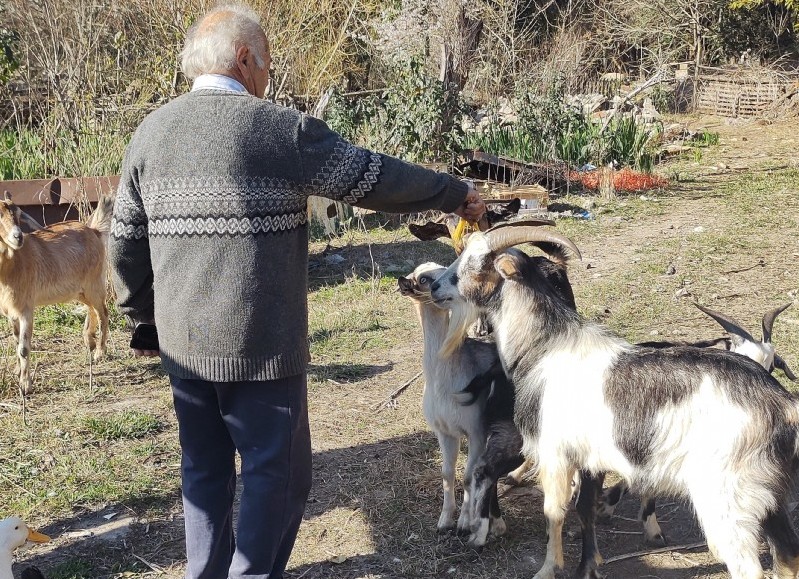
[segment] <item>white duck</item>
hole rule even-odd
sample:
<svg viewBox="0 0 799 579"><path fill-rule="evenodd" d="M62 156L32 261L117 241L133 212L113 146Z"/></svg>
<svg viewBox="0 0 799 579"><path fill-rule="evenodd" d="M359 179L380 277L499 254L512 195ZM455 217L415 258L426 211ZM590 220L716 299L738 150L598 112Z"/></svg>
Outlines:
<svg viewBox="0 0 799 579"><path fill-rule="evenodd" d="M14 550L29 541L37 543L43 543L49 541L49 537L29 528L19 517L10 517L0 521L0 579L13 579L12 567L13 555Z"/></svg>

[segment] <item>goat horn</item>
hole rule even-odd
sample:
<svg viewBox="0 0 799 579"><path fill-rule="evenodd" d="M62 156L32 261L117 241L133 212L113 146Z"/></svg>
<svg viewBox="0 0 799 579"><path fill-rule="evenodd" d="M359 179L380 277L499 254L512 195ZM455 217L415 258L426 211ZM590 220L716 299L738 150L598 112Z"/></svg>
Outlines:
<svg viewBox="0 0 799 579"><path fill-rule="evenodd" d="M793 373L784 360L780 356L775 354L774 359L774 364L775 368L781 369L790 380L796 382L797 378Z"/></svg>
<svg viewBox="0 0 799 579"><path fill-rule="evenodd" d="M774 321L780 313L792 305L792 303L789 303L768 312L764 315L762 320L763 340L764 343L770 343Z"/></svg>
<svg viewBox="0 0 799 579"><path fill-rule="evenodd" d="M735 336L744 340L756 343L757 341L746 330L742 328L738 322L720 313L714 311L702 306L697 303L693 303L696 307L719 323L727 332L733 335L733 341Z"/></svg>
<svg viewBox="0 0 799 579"><path fill-rule="evenodd" d="M506 227L527 226L555 226L555 221L549 219L539 218L541 219L536 218L532 219L529 219L513 221L505 221L497 223L485 232L497 230Z"/></svg>
<svg viewBox="0 0 799 579"><path fill-rule="evenodd" d="M566 236L556 232L540 228L539 223L526 221L504 224L500 227L496 226L484 234L490 250L496 252L527 242L535 244L540 243L550 243L563 247L576 257L582 260L580 252L576 245Z"/></svg>

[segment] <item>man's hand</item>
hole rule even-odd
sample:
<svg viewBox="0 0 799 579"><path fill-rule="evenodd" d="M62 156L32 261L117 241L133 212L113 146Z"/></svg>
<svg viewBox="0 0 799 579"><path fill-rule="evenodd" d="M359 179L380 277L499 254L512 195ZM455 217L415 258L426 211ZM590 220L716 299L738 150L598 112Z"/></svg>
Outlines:
<svg viewBox="0 0 799 579"><path fill-rule="evenodd" d="M130 344L134 357L155 357L160 356L160 352L158 346L157 332L154 320L143 323L136 323Z"/></svg>
<svg viewBox="0 0 799 579"><path fill-rule="evenodd" d="M155 357L160 356L160 351L156 350L146 350L132 349L134 357Z"/></svg>
<svg viewBox="0 0 799 579"><path fill-rule="evenodd" d="M469 184L469 190L466 196L464 203L453 212L467 221L473 223L477 222L484 214L486 210L485 204L479 193L477 191L472 184Z"/></svg>

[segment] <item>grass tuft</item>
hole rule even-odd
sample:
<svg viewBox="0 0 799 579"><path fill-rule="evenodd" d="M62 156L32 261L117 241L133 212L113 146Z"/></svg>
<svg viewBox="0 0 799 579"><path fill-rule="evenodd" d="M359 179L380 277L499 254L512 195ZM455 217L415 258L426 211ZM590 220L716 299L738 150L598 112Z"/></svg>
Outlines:
<svg viewBox="0 0 799 579"><path fill-rule="evenodd" d="M84 418L84 426L89 432L98 439L108 441L126 439L140 439L156 432L161 428L160 422L156 417L146 413L131 410L116 414L105 416Z"/></svg>

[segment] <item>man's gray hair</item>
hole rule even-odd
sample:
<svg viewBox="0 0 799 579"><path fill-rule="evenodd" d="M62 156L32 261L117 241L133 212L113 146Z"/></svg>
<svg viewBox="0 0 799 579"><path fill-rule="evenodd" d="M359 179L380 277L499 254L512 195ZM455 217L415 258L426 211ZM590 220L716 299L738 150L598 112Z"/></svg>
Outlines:
<svg viewBox="0 0 799 579"><path fill-rule="evenodd" d="M205 73L228 71L236 67L236 50L242 46L249 47L258 67L263 69L265 65L264 52L269 46L264 46L263 31L260 25L260 17L255 11L243 5L234 4L217 6L209 12L189 29L182 55L182 68L185 75L192 80Z"/></svg>

